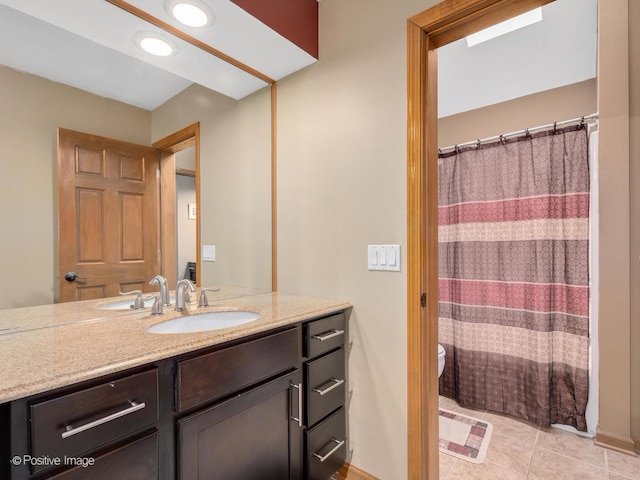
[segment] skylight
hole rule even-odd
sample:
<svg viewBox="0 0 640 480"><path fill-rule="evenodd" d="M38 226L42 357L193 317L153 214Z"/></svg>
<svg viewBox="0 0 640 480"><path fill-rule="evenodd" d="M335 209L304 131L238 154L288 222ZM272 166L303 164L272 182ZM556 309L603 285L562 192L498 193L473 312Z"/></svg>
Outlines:
<svg viewBox="0 0 640 480"><path fill-rule="evenodd" d="M478 44L536 23L542 21L542 11L541 6L535 9L515 17L473 34L466 37L468 48Z"/></svg>

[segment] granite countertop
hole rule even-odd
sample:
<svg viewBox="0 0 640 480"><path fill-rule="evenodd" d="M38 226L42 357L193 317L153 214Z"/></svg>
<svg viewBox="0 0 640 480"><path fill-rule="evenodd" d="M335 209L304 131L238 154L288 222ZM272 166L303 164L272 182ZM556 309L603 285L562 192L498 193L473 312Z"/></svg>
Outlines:
<svg viewBox="0 0 640 480"><path fill-rule="evenodd" d="M167 358L322 315L328 314L351 307L348 302L324 298L272 293L237 296L209 295L209 308L197 308L197 302L192 303L187 312L177 312L167 308L162 316L151 316L149 308L139 312L98 310L98 306L123 299L116 298L4 310L0 312L0 361L4 375L0 376L0 403L6 402ZM223 310L247 310L261 315L258 320L234 327L206 332L171 334L156 334L145 331L152 325L185 315Z"/></svg>

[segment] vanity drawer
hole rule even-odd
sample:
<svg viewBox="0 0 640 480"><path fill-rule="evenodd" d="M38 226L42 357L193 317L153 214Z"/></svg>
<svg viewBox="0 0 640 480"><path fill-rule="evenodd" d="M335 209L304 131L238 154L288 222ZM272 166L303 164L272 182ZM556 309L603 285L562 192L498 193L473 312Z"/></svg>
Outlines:
<svg viewBox="0 0 640 480"><path fill-rule="evenodd" d="M83 480L89 477L93 480L134 479L158 479L158 462L159 458L158 451L158 432L153 433L139 439L95 457L93 464L86 466L77 466L62 473L47 478L47 480Z"/></svg>
<svg viewBox="0 0 640 480"><path fill-rule="evenodd" d="M289 330L182 361L178 363L177 381L178 397L177 408L180 412L225 396L256 383L296 367L299 353L298 344L298 326Z"/></svg>
<svg viewBox="0 0 640 480"><path fill-rule="evenodd" d="M305 378L307 405L307 425L312 426L325 416L344 404L345 400L345 361L344 348L339 348L338 350L319 358L305 363Z"/></svg>
<svg viewBox="0 0 640 480"><path fill-rule="evenodd" d="M305 334L304 351L305 358L311 358L329 351L344 344L345 340L345 321L344 312L340 313L324 318L310 322L305 324L304 329Z"/></svg>
<svg viewBox="0 0 640 480"><path fill-rule="evenodd" d="M141 373L132 375L35 404L30 406L31 429L31 454L35 457L63 458L65 456L79 456L143 428L154 424L158 419L158 377L157 368ZM42 470L47 467L35 466L34 471Z"/></svg>
<svg viewBox="0 0 640 480"><path fill-rule="evenodd" d="M346 426L345 411L343 407L330 416L324 421L306 432L306 467L308 480L325 480L341 468L345 461L347 449L346 444Z"/></svg>

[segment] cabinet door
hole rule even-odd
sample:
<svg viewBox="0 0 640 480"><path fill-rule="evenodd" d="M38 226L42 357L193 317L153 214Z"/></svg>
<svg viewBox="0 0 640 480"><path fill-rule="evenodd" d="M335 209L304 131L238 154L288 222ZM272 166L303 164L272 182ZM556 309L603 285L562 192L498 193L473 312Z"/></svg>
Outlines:
<svg viewBox="0 0 640 480"><path fill-rule="evenodd" d="M301 375L297 370L229 400L206 409L178 421L179 479L184 480L198 479L219 480L277 480L301 478L302 440L302 429L297 420L302 413L299 398Z"/></svg>

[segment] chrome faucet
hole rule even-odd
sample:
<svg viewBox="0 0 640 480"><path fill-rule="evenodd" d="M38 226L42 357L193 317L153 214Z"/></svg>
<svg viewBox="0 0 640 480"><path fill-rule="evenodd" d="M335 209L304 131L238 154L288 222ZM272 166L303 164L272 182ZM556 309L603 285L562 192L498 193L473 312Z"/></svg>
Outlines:
<svg viewBox="0 0 640 480"><path fill-rule="evenodd" d="M176 285L175 300L175 310L180 312L186 310L185 303L185 297L188 292L195 292L196 290L195 286L187 279L183 279L178 281Z"/></svg>
<svg viewBox="0 0 640 480"><path fill-rule="evenodd" d="M169 294L168 283L166 278L160 275L157 275L151 279L149 283L150 285L159 284L160 299L162 306L167 307L171 306Z"/></svg>

